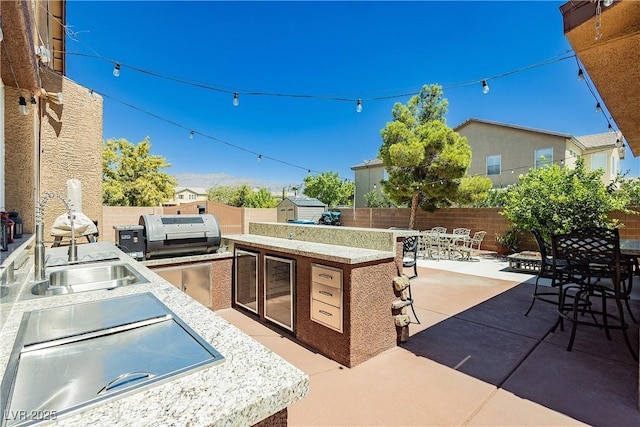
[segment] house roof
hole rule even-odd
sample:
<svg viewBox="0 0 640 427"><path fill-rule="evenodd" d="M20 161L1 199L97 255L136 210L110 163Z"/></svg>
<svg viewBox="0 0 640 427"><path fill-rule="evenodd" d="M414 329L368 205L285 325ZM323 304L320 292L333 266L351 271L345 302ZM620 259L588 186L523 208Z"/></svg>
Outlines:
<svg viewBox="0 0 640 427"><path fill-rule="evenodd" d="M206 189L199 187L175 187L175 192L177 193L185 191L189 191L200 195L205 195L208 193Z"/></svg>
<svg viewBox="0 0 640 427"><path fill-rule="evenodd" d="M287 197L282 201L289 200L296 205L302 207L327 207L324 203L315 198L290 197Z"/></svg>
<svg viewBox="0 0 640 427"><path fill-rule="evenodd" d="M352 170L367 168L376 166L383 165L383 162L379 159L372 159L374 160L365 161L351 167Z"/></svg>
<svg viewBox="0 0 640 427"><path fill-rule="evenodd" d="M611 148L616 146L616 143L619 137L615 132L607 132L603 133L593 134L588 135L580 136L574 138L581 143L586 150L596 149L603 148Z"/></svg>
<svg viewBox="0 0 640 427"><path fill-rule="evenodd" d="M533 128L509 124L486 120L474 118L469 118L454 128L454 131L458 131L462 128L472 123L481 123L490 125L503 127L543 134L554 136L562 138L569 139L573 137L572 135L553 131L544 130Z"/></svg>

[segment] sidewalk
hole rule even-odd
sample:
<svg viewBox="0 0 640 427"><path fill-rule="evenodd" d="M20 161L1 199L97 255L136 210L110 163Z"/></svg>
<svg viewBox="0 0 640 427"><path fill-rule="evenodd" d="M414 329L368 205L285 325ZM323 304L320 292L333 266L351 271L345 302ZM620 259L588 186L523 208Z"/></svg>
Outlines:
<svg viewBox="0 0 640 427"><path fill-rule="evenodd" d="M234 309L221 310L217 313L308 374L311 380L311 394L289 408L289 426L375 426L558 425L640 425L640 413L637 408L638 396L638 363L631 358L620 334L612 333L612 341L607 341L603 333L595 328L585 331L579 328L573 352L566 352L568 332L548 333L556 318L555 310L547 304L537 303L528 317L522 316L531 300L531 275L503 271L509 263L500 259L483 257L475 262L419 260L418 278L411 280L417 315L422 323L410 325L411 337L409 341L350 369L298 344L284 332L267 326ZM638 344L638 325L633 325L630 335L636 349ZM640 303L633 302L634 313L640 317Z"/></svg>

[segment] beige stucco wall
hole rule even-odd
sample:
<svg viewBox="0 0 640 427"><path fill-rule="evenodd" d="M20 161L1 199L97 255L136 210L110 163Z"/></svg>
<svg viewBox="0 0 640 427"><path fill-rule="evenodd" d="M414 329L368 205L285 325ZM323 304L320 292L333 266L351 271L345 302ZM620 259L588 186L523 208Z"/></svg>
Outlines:
<svg viewBox="0 0 640 427"><path fill-rule="evenodd" d="M492 155L501 155L501 174L488 176L492 180L494 187L504 186L518 182L518 174L526 174L529 169L534 166L535 149L553 148L553 157L554 162L565 157L566 138L537 132L499 126L478 122L472 122L456 131L462 136L467 137L467 141L472 150L472 161L467 173L471 176L475 175L486 176L486 157Z"/></svg>
<svg viewBox="0 0 640 427"><path fill-rule="evenodd" d="M384 178L385 169L383 164L379 164L368 167L359 168L354 170L354 176L356 188L356 196L355 207L366 207L366 202L364 198L365 194L373 190L375 185L380 198L382 194L381 190L382 188L381 182Z"/></svg>
<svg viewBox="0 0 640 427"><path fill-rule="evenodd" d="M102 216L102 149L103 101L101 97L95 94L89 96L89 90L76 83L50 72L42 73L44 87L49 93L62 92L64 99L62 106L45 100L41 100L41 154L40 177L41 192L53 191L67 196L67 179L79 179L82 186L82 212L92 220L100 220ZM45 211L45 235L48 237L53 220L65 211L61 201L51 200L47 205Z"/></svg>

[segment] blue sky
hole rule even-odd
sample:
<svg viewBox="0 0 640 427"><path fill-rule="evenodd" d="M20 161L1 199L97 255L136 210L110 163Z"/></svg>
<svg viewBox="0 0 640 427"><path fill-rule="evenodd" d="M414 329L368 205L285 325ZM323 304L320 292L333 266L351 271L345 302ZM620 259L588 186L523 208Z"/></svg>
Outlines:
<svg viewBox="0 0 640 427"><path fill-rule="evenodd" d="M104 139L124 137L135 144L149 135L153 154L163 155L172 165L168 173L221 173L271 182L299 183L308 172L334 171L344 178L353 178L351 166L376 157L381 143L380 131L390 119L394 102L407 102L409 95L374 101L376 97L416 93L423 84L440 83L449 102L448 125L454 127L471 117L572 134L577 136L608 131L605 116L594 112L596 101L583 81L578 83L576 59L572 58L489 80L490 93L482 94L481 80L573 53L564 33L558 1L528 1L318 2L195 2L67 1L67 23L73 36L67 39L67 75L71 79L104 95ZM196 82L221 90L209 90L136 71L129 67ZM621 167L637 175L638 160L628 154ZM310 95L320 98L295 98L283 96L251 95L247 92ZM113 64L103 58L123 63L120 78L112 76ZM357 98L363 99L363 112L356 113ZM234 91L240 92L238 107L232 105ZM346 98L351 101L327 100L322 97ZM134 105L135 110L115 100ZM189 128L197 134L190 140Z"/></svg>

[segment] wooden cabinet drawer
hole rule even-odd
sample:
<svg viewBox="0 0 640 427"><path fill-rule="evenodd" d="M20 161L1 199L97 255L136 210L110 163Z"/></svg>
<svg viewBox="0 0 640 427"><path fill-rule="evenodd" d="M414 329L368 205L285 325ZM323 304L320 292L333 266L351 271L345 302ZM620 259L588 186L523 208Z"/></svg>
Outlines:
<svg viewBox="0 0 640 427"><path fill-rule="evenodd" d="M342 333L342 312L340 308L336 307L314 299L311 300L311 319L321 324Z"/></svg>
<svg viewBox="0 0 640 427"><path fill-rule="evenodd" d="M312 274L311 281L336 288L340 290L342 289L342 270L314 264L312 264Z"/></svg>
<svg viewBox="0 0 640 427"><path fill-rule="evenodd" d="M342 306L342 291L333 287L324 285L316 282L312 282L312 299L313 299L338 307Z"/></svg>

